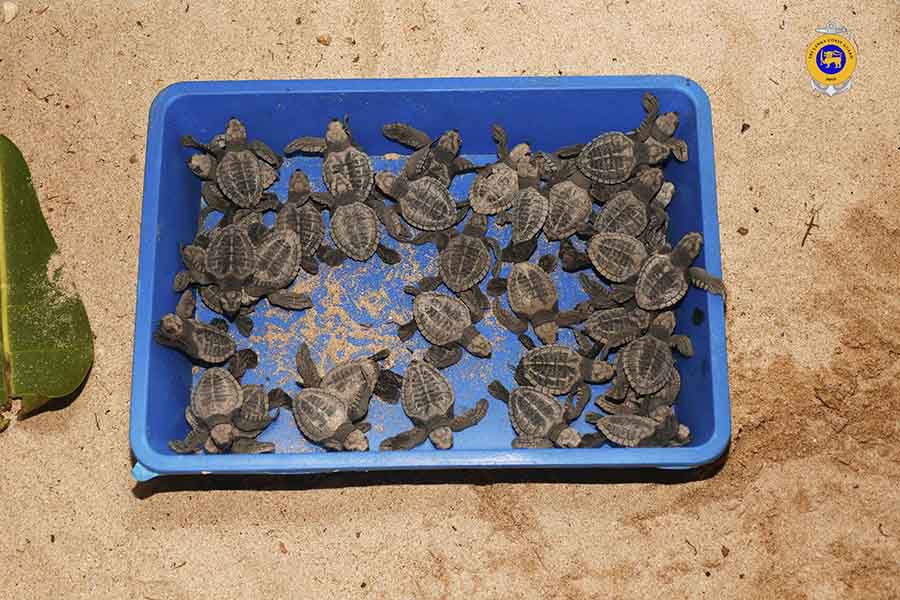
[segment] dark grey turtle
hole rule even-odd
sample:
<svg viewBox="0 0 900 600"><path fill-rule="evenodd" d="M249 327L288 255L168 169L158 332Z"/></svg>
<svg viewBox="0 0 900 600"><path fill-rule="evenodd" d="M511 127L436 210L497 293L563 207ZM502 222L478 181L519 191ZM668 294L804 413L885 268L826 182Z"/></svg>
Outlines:
<svg viewBox="0 0 900 600"><path fill-rule="evenodd" d="M579 311L559 311L557 289L549 275L555 268L555 256L545 255L539 261L538 265L527 262L515 263L506 279L494 278L488 285L488 293L493 296L498 296L506 292L510 306L514 314L502 308L497 297L492 301L492 309L495 317L502 326L514 333L523 334L531 323L538 338L545 344L555 344L559 326L567 327L582 321L587 316Z"/></svg>
<svg viewBox="0 0 900 600"><path fill-rule="evenodd" d="M590 187L590 195L595 202L602 204L609 202L619 192L629 191L646 204L649 204L660 189L663 183L663 172L661 168L642 165L636 169L630 178L622 182L614 184L602 184L593 182Z"/></svg>
<svg viewBox="0 0 900 600"><path fill-rule="evenodd" d="M463 218L468 209L468 203L459 204L455 203L446 185L441 181L429 176L422 176L410 181L403 175L398 176L388 172L379 172L376 177L377 188L387 196L395 199L399 202L401 214L408 224L422 231L440 231L450 228Z"/></svg>
<svg viewBox="0 0 900 600"><path fill-rule="evenodd" d="M459 154L462 143L458 130L454 129L446 131L434 141L424 132L404 123L385 124L382 130L385 137L411 148L416 151L406 160L402 173L410 182L424 176L435 178L448 188L455 175L472 170L473 164Z"/></svg>
<svg viewBox="0 0 900 600"><path fill-rule="evenodd" d="M604 360L610 351L630 342L643 334L650 325L653 315L642 309L631 306L617 306L595 311L583 322L584 333L601 346L598 357Z"/></svg>
<svg viewBox="0 0 900 600"><path fill-rule="evenodd" d="M352 201L360 203L366 202L372 191L374 183L374 173L368 156L354 145L351 132L346 120L342 121L334 119L327 126L324 138L316 137L302 137L294 139L284 149L285 154L303 153L324 155L322 169L323 179L328 190L333 196L338 197L349 194Z"/></svg>
<svg viewBox="0 0 900 600"><path fill-rule="evenodd" d="M548 193L548 215L543 227L544 233L548 240L552 241L565 239L574 234L579 226L584 224L591 215L591 200L586 190L571 181L567 180L555 184L550 187Z"/></svg>
<svg viewBox="0 0 900 600"><path fill-rule="evenodd" d="M659 391L640 397L637 401L640 407L640 414L647 416L651 416L659 407L672 407L677 401L681 386L681 378L677 368L673 368L668 380Z"/></svg>
<svg viewBox="0 0 900 600"><path fill-rule="evenodd" d="M260 443L253 439L275 419L267 415L266 395L261 386L253 385L241 386L232 374L224 368L216 367L204 371L192 392L190 405L186 410L186 418L192 429L184 440L169 441L170 448L177 453L194 453L202 447L209 453L218 453L230 450L236 453L251 453L274 452L274 444L268 442Z"/></svg>
<svg viewBox="0 0 900 600"><path fill-rule="evenodd" d="M522 334L518 338L527 350L520 360L515 372L529 385L537 387L552 395L562 395L577 391L580 393L590 395L590 388L588 384L605 382L611 379L614 373L613 367L603 359L593 360L580 355L570 347L558 344L554 344L537 347L527 335Z"/></svg>
<svg viewBox="0 0 900 600"><path fill-rule="evenodd" d="M639 272L635 286L635 297L639 306L646 310L661 310L674 305L684 297L690 284L725 298L726 291L722 280L710 274L702 268L690 266L699 254L703 239L701 233L689 233L682 238L671 252L663 254L654 254L645 262Z"/></svg>
<svg viewBox="0 0 900 600"><path fill-rule="evenodd" d="M240 334L246 337L249 336L253 328L253 321L250 317L255 310L254 306L255 300L249 297L243 290L241 300L242 305L238 311L237 315L229 317L234 323ZM211 310L217 313L225 315L225 312L221 304L221 290L215 285L208 285L199 288L200 297L205 305Z"/></svg>
<svg viewBox="0 0 900 600"><path fill-rule="evenodd" d="M477 175L469 191L468 200L473 210L477 213L484 215L493 215L510 208L515 200L513 194L518 190L519 179L517 169L518 162L531 154L530 145L523 143L519 144L509 151L507 145L507 136L505 130L498 125L492 125L492 136L497 144L498 162L477 168Z"/></svg>
<svg viewBox="0 0 900 600"><path fill-rule="evenodd" d="M513 389L511 393L497 380L488 385L489 394L508 405L510 420L517 436L512 443L512 448L550 448L555 446L563 448L574 448L582 445L582 436L569 425L580 416L591 394L570 397L564 405L537 387L521 386Z"/></svg>
<svg viewBox="0 0 900 600"><path fill-rule="evenodd" d="M202 144L189 136L184 136L181 141L184 146L202 150L208 154L194 155L187 163L194 173L202 178L213 181L224 196L238 207L245 208L254 208L259 202L265 189L271 186L278 177L277 169L282 165L282 158L269 147L259 140L248 140L246 129L238 119L232 118L228 123L224 135L209 145Z"/></svg>
<svg viewBox="0 0 900 600"><path fill-rule="evenodd" d="M424 358L439 368L445 368L457 363L461 358L460 348L464 348L473 355L482 358L490 357L492 350L491 344L472 324L469 308L459 299L433 291L419 292L415 287L406 290L416 296L413 305L413 320L398 327L398 335L401 340L408 340L418 328L426 340L439 349L429 349Z"/></svg>
<svg viewBox="0 0 900 600"><path fill-rule="evenodd" d="M650 254L666 253L672 251L669 242L669 218L666 210L674 194L675 188L671 182L664 182L660 189L651 201L648 212L650 217L648 225L641 239Z"/></svg>
<svg viewBox="0 0 900 600"><path fill-rule="evenodd" d="M215 228L209 234L209 245L205 248L194 245L186 246L181 253L193 281L201 285L216 284L219 290L219 303L223 314L233 318L241 308L243 287L251 279L257 268L256 250L247 225L240 223Z"/></svg>
<svg viewBox="0 0 900 600"><path fill-rule="evenodd" d="M329 194L317 193L313 195L316 201L325 205L331 212L330 232L337 249L323 253L320 248L319 256L330 265L338 266L346 256L363 263L376 253L383 262L391 265L399 263L402 258L398 252L381 244L378 214L370 205L355 200L356 196L348 177L340 172L333 176Z"/></svg>
<svg viewBox="0 0 900 600"><path fill-rule="evenodd" d="M413 240L414 244L434 243L438 249L439 275L424 278L418 283L421 290L428 291L435 289L442 283L455 292L460 293L470 290L476 295L480 295L480 291L477 287L487 274L491 267L491 251L495 258L494 275L499 269L499 257L501 252L499 244L494 238L486 235L487 227L487 217L476 213L471 215L461 232L452 231L422 233Z"/></svg>
<svg viewBox="0 0 900 600"><path fill-rule="evenodd" d="M371 398L376 393L384 402L397 403L399 395L399 376L391 371L383 370L379 363L389 356L387 349L380 351L368 357L347 361L336 366L322 377L312 358L308 345L304 341L299 348L295 358L297 367L304 389L320 388L335 394L345 401L348 418L353 422L361 421L366 417Z"/></svg>
<svg viewBox="0 0 900 600"><path fill-rule="evenodd" d="M415 426L411 429L386 439L381 443L379 449L384 451L410 449L419 445L430 438L436 449L449 449L453 444L453 432L458 432L473 426L480 422L486 414L488 406L487 400L482 399L477 402L476 406L461 414L454 416L455 397L449 381L433 366L426 361L413 360L409 365L403 377L401 392L401 403L404 411Z"/></svg>
<svg viewBox="0 0 900 600"><path fill-rule="evenodd" d="M600 275L612 282L620 283L628 281L637 275L647 258L647 252L642 242L635 237L619 233L600 233L593 236L588 244L587 253L591 263Z"/></svg>
<svg viewBox="0 0 900 600"><path fill-rule="evenodd" d="M647 205L639 199L629 190L625 190L614 195L597 215L590 229L592 233L608 232L613 233L620 233L638 238L646 229L649 221Z"/></svg>
<svg viewBox="0 0 900 600"><path fill-rule="evenodd" d="M679 424L673 414L661 422L646 416L623 414L603 416L594 422L599 431L611 442L617 445L625 447L674 446L687 444L690 440L690 433L686 426Z"/></svg>
<svg viewBox="0 0 900 600"><path fill-rule="evenodd" d="M161 319L158 331L154 335L155 341L160 344L178 349L192 359L210 365L221 364L230 359L236 351L236 343L227 331L227 323L224 331L218 326L205 324L194 318L196 304L192 290L185 290L177 304L175 313L166 314Z"/></svg>
<svg viewBox="0 0 900 600"><path fill-rule="evenodd" d="M548 212L548 199L541 193L539 171L536 161L530 156L519 160L517 167L519 182L519 190L514 193L513 204L511 208L497 215L495 223L499 226L512 225L512 232L509 244L503 251L501 257L506 262L519 262L527 260L533 253L537 246L537 237L543 228Z"/></svg>
<svg viewBox="0 0 900 600"><path fill-rule="evenodd" d="M640 164L658 164L672 154L680 161L687 161L687 147L684 141L673 137L674 132L678 125L678 118L676 113L668 113L658 116L658 101L652 94L646 93L643 100L644 107L648 114L637 131L630 136L620 132L605 133L597 137L584 147L575 161L580 172L593 181L603 184L615 184L627 180Z"/></svg>
<svg viewBox="0 0 900 600"><path fill-rule="evenodd" d="M308 274L318 274L318 264L317 259L324 237L325 227L321 212L313 203L308 201L312 194L307 176L298 168L290 178L287 202L279 209L274 227L275 231L285 230L294 232L298 237L300 245L300 265Z"/></svg>
<svg viewBox="0 0 900 600"><path fill-rule="evenodd" d="M305 310L312 307L312 301L308 294L292 292L286 290L295 279L300 269L301 253L299 236L292 231L276 230L270 233L257 248L257 269L245 288L245 293L254 298L266 297L270 304L291 310Z"/></svg>
<svg viewBox="0 0 900 600"><path fill-rule="evenodd" d="M296 423L304 436L314 443L330 450L345 451L366 451L369 447L365 433L369 427L367 423L353 423L349 416L346 399L331 391L320 388L302 389L293 400L292 409Z"/></svg>
<svg viewBox="0 0 900 600"><path fill-rule="evenodd" d="M684 335L672 335L676 323L674 313L669 311L658 314L646 333L624 347L617 359L628 382L638 395L651 394L659 390L670 380L674 362L671 349L675 348L685 356L692 356L693 350L690 338Z"/></svg>

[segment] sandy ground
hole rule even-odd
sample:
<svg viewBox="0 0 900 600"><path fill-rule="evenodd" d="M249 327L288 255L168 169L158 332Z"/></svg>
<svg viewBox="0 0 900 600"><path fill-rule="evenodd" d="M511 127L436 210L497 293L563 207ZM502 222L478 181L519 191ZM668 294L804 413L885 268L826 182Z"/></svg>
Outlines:
<svg viewBox="0 0 900 600"><path fill-rule="evenodd" d="M670 2L535 3L400 4L361 1L325 3L244 0L226 9L195 1L142 3L21 1L19 17L0 28L0 130L17 142L30 162L44 212L80 286L97 337L96 367L82 396L70 407L15 424L0 439L0 555L4 555L1 596L184 599L214 593L240 597L517 598L669 597L900 598L900 386L899 213L900 120L892 107L900 94L896 52L900 45L900 13L895 2L736 2L714 8ZM734 429L730 458L712 478L689 482L653 473L455 474L417 480L400 476L335 476L297 479L172 481L136 488L129 473L128 416L134 297L147 107L156 93L170 82L191 79L661 73L687 74L709 90L714 112L724 269L730 292L728 324ZM831 99L810 92L802 55L816 28L829 18L841 20L856 35L861 57L854 90ZM812 209L819 209L817 224L803 248L801 242ZM315 42L320 33L333 37L328 47Z"/></svg>

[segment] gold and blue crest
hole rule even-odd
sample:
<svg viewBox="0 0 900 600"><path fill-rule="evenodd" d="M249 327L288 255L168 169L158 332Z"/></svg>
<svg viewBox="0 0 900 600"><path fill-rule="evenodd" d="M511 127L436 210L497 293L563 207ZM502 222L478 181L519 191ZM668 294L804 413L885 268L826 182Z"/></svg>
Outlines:
<svg viewBox="0 0 900 600"><path fill-rule="evenodd" d="M831 21L827 26L815 29L820 34L808 47L806 53L806 65L811 78L811 84L816 91L832 96L850 89L852 82L852 77L857 65L858 55L856 47L849 38L847 28Z"/></svg>

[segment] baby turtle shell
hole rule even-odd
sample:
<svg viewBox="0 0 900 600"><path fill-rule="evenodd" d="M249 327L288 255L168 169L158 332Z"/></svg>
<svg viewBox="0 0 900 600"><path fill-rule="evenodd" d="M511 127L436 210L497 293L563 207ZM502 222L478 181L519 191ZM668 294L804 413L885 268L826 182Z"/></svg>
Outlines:
<svg viewBox="0 0 900 600"><path fill-rule="evenodd" d="M622 283L633 277L638 273L647 257L647 252L642 242L634 237L619 233L599 233L591 238L587 250L588 256L595 269L604 277L613 282Z"/></svg>
<svg viewBox="0 0 900 600"><path fill-rule="evenodd" d="M589 195L586 190L570 181L563 181L550 188L548 196L548 211L546 220L543 226L544 235L551 241L564 239L574 234L579 225L584 224L590 216L592 203Z"/></svg>
<svg viewBox="0 0 900 600"><path fill-rule="evenodd" d="M412 226L424 231L440 231L453 226L458 220L458 209L446 186L438 180L425 175L408 183L408 192L399 198L399 202L402 216Z"/></svg>
<svg viewBox="0 0 900 600"><path fill-rule="evenodd" d="M536 237L540 232L547 218L548 210L548 200L534 187L521 190L515 193L509 220L512 226L511 244L515 244L528 241Z"/></svg>
<svg viewBox="0 0 900 600"><path fill-rule="evenodd" d="M454 404L454 394L450 383L436 368L424 361L411 361L404 375L401 391L401 400L404 411L409 417L422 421L427 421L450 414Z"/></svg>
<svg viewBox="0 0 900 600"><path fill-rule="evenodd" d="M634 415L619 414L602 417L596 423L598 430L610 441L620 446L627 447L637 447L642 445L653 437L657 429L657 422L649 417Z"/></svg>
<svg viewBox="0 0 900 600"><path fill-rule="evenodd" d="M205 370L194 388L191 397L190 410L194 416L201 421L205 421L211 417L223 415L230 417L234 411L241 407L242 399L242 393L240 385L227 369L215 367Z"/></svg>
<svg viewBox="0 0 900 600"><path fill-rule="evenodd" d="M238 206L244 208L251 208L257 204L265 188L272 184L274 180L265 181L271 177L263 177L263 165L254 153L248 150L226 152L216 169L216 181L223 194ZM273 171L269 166L268 171Z"/></svg>
<svg viewBox="0 0 900 600"><path fill-rule="evenodd" d="M507 288L510 307L517 313L525 315L533 315L542 311L552 310L558 302L558 295L556 287L547 272L535 264L528 262L514 264L509 274Z"/></svg>
<svg viewBox="0 0 900 600"><path fill-rule="evenodd" d="M592 180L606 184L612 184L624 181L631 175L638 162L635 149L635 143L622 132L611 132L599 136L593 140L582 150L577 159L577 165L580 171Z"/></svg>
<svg viewBox="0 0 900 600"><path fill-rule="evenodd" d="M298 426L303 434L311 441L332 447L331 441L335 442L334 446L343 445L352 450L365 450L369 447L365 436L350 423L345 401L335 393L319 388L302 389L294 399L292 409Z"/></svg>
<svg viewBox="0 0 900 600"><path fill-rule="evenodd" d="M464 303L457 298L435 292L424 292L416 296L413 305L413 315L420 332L430 343L440 346L447 346L459 340L464 330L472 324L470 312Z"/></svg>
<svg viewBox="0 0 900 600"><path fill-rule="evenodd" d="M296 234L284 231L275 233L267 237L257 250L257 263L258 267L253 276L248 287L249 294L256 296L261 295L269 291L281 290L289 286L295 279L299 270L301 254L299 240Z"/></svg>
<svg viewBox="0 0 900 600"><path fill-rule="evenodd" d="M468 199L473 210L477 213L485 215L494 215L511 207L514 200L514 192L518 190L518 174L515 169L502 162L496 163L485 169L478 174L469 191Z"/></svg>
<svg viewBox="0 0 900 600"><path fill-rule="evenodd" d="M351 203L337 208L332 214L331 223L331 236L337 247L349 257L358 261L366 261L375 253L379 240L379 232L377 216L372 208L360 203Z"/></svg>
<svg viewBox="0 0 900 600"><path fill-rule="evenodd" d="M702 243L702 235L698 233L689 233L680 240L675 249L668 253L652 255L641 268L635 289L635 298L639 306L647 310L659 310L672 306L683 298L688 289L689 283L715 294L725 296L725 288L721 279L710 274L700 267L689 267L699 254Z"/></svg>
<svg viewBox="0 0 900 600"><path fill-rule="evenodd" d="M452 237L445 248L439 252L439 272L444 283L453 291L460 292L471 288L483 280L490 268L491 259L488 247L481 238L463 234Z"/></svg>
<svg viewBox="0 0 900 600"><path fill-rule="evenodd" d="M584 381L606 381L613 376L613 367L602 360L595 362L580 355L571 348L561 345L553 344L534 348L525 353L520 362L521 373L528 383L540 388L553 395L567 394Z"/></svg>
<svg viewBox="0 0 900 600"><path fill-rule="evenodd" d="M252 276L257 266L256 257L256 251L245 227L238 225L229 225L215 231L206 253L206 270L210 276L227 288L241 287L245 281Z"/></svg>
<svg viewBox="0 0 900 600"><path fill-rule="evenodd" d="M584 332L598 343L606 345L605 351L620 346L634 340L649 327L652 315L639 308L634 309L619 306L606 309L594 311L584 323Z"/></svg>
<svg viewBox="0 0 900 600"><path fill-rule="evenodd" d="M320 387L332 392L347 400L348 418L354 422L364 418L368 411L369 402L377 384L380 368L376 362L368 358L364 358L343 363L330 370L321 382Z"/></svg>
<svg viewBox="0 0 900 600"><path fill-rule="evenodd" d="M324 237L324 224L321 212L310 203L306 203L301 206L287 204L280 209L276 218L276 229L286 229L292 231L298 235L300 244L300 249L302 256L311 257L315 255Z"/></svg>
<svg viewBox="0 0 900 600"><path fill-rule="evenodd" d="M607 232L620 233L636 237L640 236L647 227L648 219L646 204L640 201L631 191L622 191L613 196L596 218L594 225L594 229L599 232Z"/></svg>
<svg viewBox="0 0 900 600"><path fill-rule="evenodd" d="M536 387L526 386L521 386L514 389L510 394L509 403L510 418L514 428L521 435L532 437L546 437L554 425L564 422L564 410L561 403Z"/></svg>
<svg viewBox="0 0 900 600"><path fill-rule="evenodd" d="M651 335L645 335L627 345L622 351L622 365L629 382L638 394L650 394L662 388L671 377L671 372L674 366L674 361L669 344Z"/></svg>

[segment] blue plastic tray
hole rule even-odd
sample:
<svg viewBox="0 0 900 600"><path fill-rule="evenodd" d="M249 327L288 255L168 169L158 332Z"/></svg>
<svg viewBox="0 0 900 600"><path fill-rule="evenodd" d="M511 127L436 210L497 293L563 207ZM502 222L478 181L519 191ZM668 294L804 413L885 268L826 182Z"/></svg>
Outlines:
<svg viewBox="0 0 900 600"><path fill-rule="evenodd" d="M138 279L130 434L137 480L146 480L162 474L259 473L281 474L384 469L627 467L689 468L712 462L724 452L730 437L730 412L723 305L720 298L692 288L678 309L678 331L692 337L696 355L677 362L684 383L676 411L693 432L693 444L682 448L510 449L512 432L505 405L492 399L488 416L477 426L456 435L452 450L434 451L429 442L410 452L378 453L380 440L410 426L399 405L390 406L373 399L370 412L370 453L328 453L304 441L287 410L259 439L275 441L278 452L270 455L175 455L166 442L184 436L188 428L183 416L195 373L185 356L154 343L151 334L162 315L173 310L178 297L171 289L172 276L181 268L178 245L194 238L201 183L184 165L191 152L179 146L183 133L205 140L222 130L229 116L240 116L251 135L278 149L298 135L320 135L329 119L347 114L355 137L372 157L377 169L399 169L403 160L384 160L383 154L409 152L381 136L381 125L393 121L407 121L433 135L453 126L460 129L465 155L477 164L495 161L489 126L496 121L506 126L512 144L529 140L534 148L548 150L589 139L603 131L633 128L642 120L641 95L647 89L658 95L663 110L680 112L679 135L689 144L690 160L684 164L668 161L666 175L678 189L669 210L673 240L690 231L701 231L706 241L697 263L716 275L721 273L710 105L706 94L693 80L672 76L622 77L206 82L177 83L161 91L150 109ZM312 293L317 309L296 314L259 304L251 344L261 355L261 365L244 379L297 392L292 365L296 347L305 338L327 367L339 359L367 355L386 345L392 352L393 368L402 372L413 351L426 347L420 335L401 344L387 320L405 320L411 313L411 298L402 293L402 286L436 270L432 247L403 247L388 239L387 244L404 252L403 264L389 269L374 258L364 265L350 261L336 270L323 266L318 277L301 280ZM459 364L445 371L453 384L461 411L486 395L486 384L495 377L512 387L511 366L523 351L513 335L500 328L490 315L478 326L494 343L493 359L485 362L466 354ZM274 189L284 198L287 179L294 168L302 166L317 189L323 189L318 157L288 160ZM560 293L562 309L584 298L575 277L563 273ZM472 175L456 180L451 191L463 198ZM491 226L490 233L505 243L509 232ZM555 252L558 244L541 243L541 252ZM581 418L575 425L580 431L593 431ZM213 317L201 305L200 318Z"/></svg>

